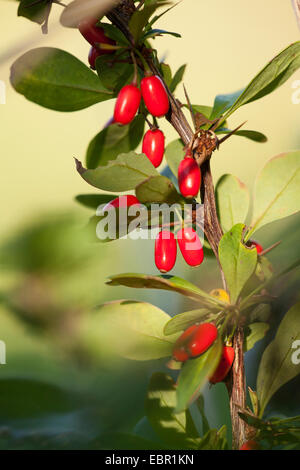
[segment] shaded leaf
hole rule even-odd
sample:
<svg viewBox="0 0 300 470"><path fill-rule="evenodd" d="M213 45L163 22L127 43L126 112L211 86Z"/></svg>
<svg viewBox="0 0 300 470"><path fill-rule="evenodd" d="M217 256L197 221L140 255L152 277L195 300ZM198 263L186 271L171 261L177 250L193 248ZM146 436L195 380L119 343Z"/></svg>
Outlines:
<svg viewBox="0 0 300 470"><path fill-rule="evenodd" d="M181 161L184 157L184 146L181 140L177 139L178 140L173 141L166 146L165 153L165 157L169 167L172 172L177 179L178 175L178 167Z"/></svg>
<svg viewBox="0 0 300 470"><path fill-rule="evenodd" d="M117 124L112 124L102 130L93 138L88 147L86 157L86 164L88 169L93 169L99 166L104 166L111 160L115 159L119 155L136 149L143 136L145 120L142 116L137 116L129 125L121 126Z"/></svg>
<svg viewBox="0 0 300 470"><path fill-rule="evenodd" d="M47 108L59 111L75 111L83 109L99 102L113 98L113 94L102 86L96 74L74 56L62 50L53 48L44 47L31 50L27 52L15 61L11 68L11 74L10 79L12 85L17 92L24 95L27 99Z"/></svg>
<svg viewBox="0 0 300 470"><path fill-rule="evenodd" d="M231 303L235 303L237 300L243 288L253 273L255 269L257 261L257 253L256 248L249 248L244 245L242 241L243 239L243 233L245 228L245 224L237 224L228 232L223 235L219 245L219 253L220 261L230 293Z"/></svg>
<svg viewBox="0 0 300 470"><path fill-rule="evenodd" d="M261 407L261 415L270 400L277 390L300 373L300 363L292 359L295 352L293 348L293 343L300 339L300 303L296 303L285 315L279 326L275 339L271 342L265 350L259 368L257 382L257 391Z"/></svg>
<svg viewBox="0 0 300 470"><path fill-rule="evenodd" d="M185 312L177 315L170 319L164 328L164 333L167 335L177 333L186 330L190 326L194 324L209 320L213 318L218 314L212 312L207 309L197 309L191 311Z"/></svg>
<svg viewBox="0 0 300 470"><path fill-rule="evenodd" d="M19 5L18 10L18 16L24 17L41 25L48 17L49 11L49 7L51 10L51 0L40 0L39 2L35 2L32 0L22 0Z"/></svg>
<svg viewBox="0 0 300 470"><path fill-rule="evenodd" d="M130 153L120 154L115 160L108 162L107 166L101 166L94 169L87 170L82 167L81 163L77 161L77 169L85 181L93 186L103 190L120 192L134 189L139 184L150 177L158 175L158 173L147 157L143 154L139 155L133 152L128 152Z"/></svg>
<svg viewBox="0 0 300 470"><path fill-rule="evenodd" d="M163 333L163 327L170 316L158 308L150 304L142 302L125 300L108 302L99 307L87 318L83 319L81 338L92 356L103 354L103 350L106 354L116 354L129 359L140 361L151 360L171 356L173 345L179 335L165 337Z"/></svg>
<svg viewBox="0 0 300 470"><path fill-rule="evenodd" d="M128 63L118 62L117 59L116 54L113 55L113 60L108 53L107 55L98 56L95 63L96 69L101 83L106 89L111 91L115 96L123 86L130 83L132 79L133 73L133 69L132 64ZM124 60L124 57L121 58Z"/></svg>
<svg viewBox="0 0 300 470"><path fill-rule="evenodd" d="M101 194L83 194L75 196L75 199L78 203L88 208L96 210L100 205L105 204L118 197L117 195L109 194L111 195Z"/></svg>
<svg viewBox="0 0 300 470"><path fill-rule="evenodd" d="M279 155L268 162L262 171L257 180L255 188L255 192L254 205L251 229L246 239L250 238L251 234L263 226L273 221L292 215L300 210L300 195L299 191L300 179L300 151L296 151Z"/></svg>
<svg viewBox="0 0 300 470"><path fill-rule="evenodd" d="M216 186L215 193L216 191L216 199L217 209L222 228L225 232L229 231L231 227L238 223L244 222L248 213L250 198L248 188L236 177L229 174L224 174L219 180Z"/></svg>
<svg viewBox="0 0 300 470"><path fill-rule="evenodd" d="M191 449L195 449L199 443L199 437L194 428L192 434L189 433L188 422L188 416L191 421L191 419L189 411L184 411L175 415L174 410L176 403L176 388L173 379L169 376L159 372L152 375L146 397L145 408L148 419L157 435L167 444L172 448Z"/></svg>
<svg viewBox="0 0 300 470"><path fill-rule="evenodd" d="M217 367L221 356L222 348L222 343L219 338L207 351L200 356L194 359L192 359L184 363L179 375L177 389L177 402L176 413L179 413L186 409L193 401L197 399L203 387L207 382L209 378L213 374Z"/></svg>
<svg viewBox="0 0 300 470"><path fill-rule="evenodd" d="M161 203L174 204L180 201L183 198L177 193L176 189L171 180L164 176L159 175L157 176L151 176L145 181L139 184L136 188L136 195L139 201L144 204L149 203Z"/></svg>
<svg viewBox="0 0 300 470"><path fill-rule="evenodd" d="M219 431L215 429L211 429L206 433L202 439L200 446L197 448L200 450L226 450L227 446L227 438L226 440L227 433L227 429L225 425L219 430Z"/></svg>
<svg viewBox="0 0 300 470"><path fill-rule="evenodd" d="M159 289L173 291L198 301L215 307L219 304L223 308L225 304L218 299L210 296L195 285L181 278L175 276L167 275L154 276L135 273L127 273L111 276L110 276L107 284L114 286L119 285L135 288L140 288Z"/></svg>
<svg viewBox="0 0 300 470"><path fill-rule="evenodd" d="M245 332L244 351L246 352L253 348L257 342L264 338L266 334L270 328L270 326L268 323L258 322L256 323L252 323L246 327Z"/></svg>

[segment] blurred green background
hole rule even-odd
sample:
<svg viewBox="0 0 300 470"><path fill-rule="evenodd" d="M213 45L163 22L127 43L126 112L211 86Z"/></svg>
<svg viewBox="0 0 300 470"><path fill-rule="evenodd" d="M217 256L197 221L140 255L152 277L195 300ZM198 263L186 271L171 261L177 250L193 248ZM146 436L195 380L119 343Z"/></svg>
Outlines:
<svg viewBox="0 0 300 470"><path fill-rule="evenodd" d="M47 46L63 48L87 63L89 46L76 30L68 30L56 26L61 7L54 5L49 36L42 36L38 26L23 18L16 18L17 4L13 1L0 1L0 55L5 54L10 57L0 64L0 79L6 83L6 105L0 105L1 124L0 273L0 340L5 341L7 349L7 365L0 365L0 378L2 385L0 392L0 446L82 447L106 430L129 430L143 415L143 400L151 370L164 363L143 364L106 358L105 351L99 361L93 362L77 341L77 319L101 302L121 298L141 299L153 303L172 315L188 309L190 305L178 296L162 292L130 290L105 286L105 277L121 272L155 272L153 256L153 241L120 241L105 245L88 243L84 228L91 213L73 200L78 193L96 192L77 175L73 157L83 160L88 143L110 118L113 110L113 102L109 101L75 113L60 113L44 109L26 100L12 89L9 83L9 68L14 59L24 51L34 47ZM253 0L249 2L184 0L160 21L159 27L182 33L182 40L167 36L154 41L160 56L175 70L184 63L188 64L184 82L194 104L211 105L216 94L231 92L242 88L275 54L300 37L290 1L277 0ZM236 136L226 142L213 158L212 166L215 183L223 173L233 173L252 189L257 174L269 158L282 152L299 148L300 105L292 104L292 83L300 77L299 71L276 92L239 110L231 121L231 128L247 120L246 128L258 130L268 135L268 143L258 144ZM299 217L294 217L261 230L259 239L265 247L281 239L283 244L270 257L276 267L288 265L299 253ZM207 259L196 273L179 259L173 273L192 280L208 290L221 285L213 260ZM207 411L211 424L220 426L228 418L226 396L223 385L217 385L207 397ZM281 300L276 312L278 319L297 297L298 276L292 276L289 289L280 289ZM249 356L249 378L255 388L256 365L264 345L259 345ZM291 398L287 407L285 397L278 397L273 406L280 413L294 412L298 404ZM176 137L175 132L163 121L161 125L169 142ZM180 86L177 95L183 101L183 92ZM140 424L140 434L147 433ZM41 436L46 436L41 446Z"/></svg>

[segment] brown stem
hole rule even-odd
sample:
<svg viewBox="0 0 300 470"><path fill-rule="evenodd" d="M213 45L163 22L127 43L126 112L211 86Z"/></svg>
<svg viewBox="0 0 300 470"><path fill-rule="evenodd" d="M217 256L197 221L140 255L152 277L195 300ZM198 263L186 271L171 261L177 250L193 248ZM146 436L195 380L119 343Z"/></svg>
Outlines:
<svg viewBox="0 0 300 470"><path fill-rule="evenodd" d="M246 427L244 422L239 417L238 413L239 407L245 408L245 381L243 351L243 329L239 327L234 337L235 359L230 377L230 383L228 387L230 399L230 405L232 421L233 441L234 448L239 448L245 440L246 434ZM204 229L206 237L212 248L219 264L218 246L223 233L217 215L214 188L209 159L204 160L196 157L196 160L201 167L202 175L201 199L204 206ZM194 136L194 133L182 111L180 104L165 85L169 96L170 104L170 109L166 118L177 132L185 145L189 145ZM133 0L123 0L118 6L107 14L109 20L122 31L132 45L134 47L134 41L132 36L128 29L128 22L131 15L135 8ZM162 78L159 71L154 62L143 49L141 53L145 52L144 57L153 74L159 75ZM223 272L220 265L220 269L224 287L226 290L226 285Z"/></svg>
<svg viewBox="0 0 300 470"><path fill-rule="evenodd" d="M232 440L233 438L232 448L238 450L247 439L247 425L244 420L241 419L238 413L241 409L245 409L246 405L246 386L245 382L244 359L243 347L244 345L244 331L242 326L238 326L235 333L233 341L233 345L235 353L235 358L231 372L226 383L230 399L230 408L232 428Z"/></svg>

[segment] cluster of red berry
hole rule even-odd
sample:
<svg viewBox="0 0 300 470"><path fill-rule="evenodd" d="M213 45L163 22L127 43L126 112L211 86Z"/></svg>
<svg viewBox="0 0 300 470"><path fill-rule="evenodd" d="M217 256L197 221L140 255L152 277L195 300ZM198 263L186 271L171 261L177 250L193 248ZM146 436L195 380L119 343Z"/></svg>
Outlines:
<svg viewBox="0 0 300 470"><path fill-rule="evenodd" d="M140 90L136 82L124 86L119 93L115 105L113 122L125 125L131 123L139 109L142 98L149 113L156 118L166 115L170 107L169 99L164 84L157 75L146 75L141 81ZM155 244L155 262L158 269L165 273L171 270L175 265L177 253L176 237L181 253L189 266L199 266L203 260L203 250L201 242L195 230L191 227L183 227L177 233L175 238L174 234L167 230L163 230L158 234ZM201 184L201 172L190 151L187 152L178 169L178 183L181 194L186 198L195 198L199 192ZM112 53L112 49L101 49L101 44L115 45L115 42L106 36L103 29L97 26L97 20L91 19L80 22L79 31L92 46L89 57L90 66L94 69L96 58L103 54ZM165 136L161 130L154 126L143 135L142 151L156 168L162 163L165 149ZM127 207L140 203L136 197L127 195L110 202L109 207Z"/></svg>
<svg viewBox="0 0 300 470"><path fill-rule="evenodd" d="M213 323L203 323L198 325L196 324L189 327L176 341L173 350L173 357L176 361L185 362L190 359L196 358L208 350L218 337L218 331L216 327ZM234 360L234 349L230 346L224 345L220 361L216 370L210 378L210 382L213 384L223 381L230 370Z"/></svg>

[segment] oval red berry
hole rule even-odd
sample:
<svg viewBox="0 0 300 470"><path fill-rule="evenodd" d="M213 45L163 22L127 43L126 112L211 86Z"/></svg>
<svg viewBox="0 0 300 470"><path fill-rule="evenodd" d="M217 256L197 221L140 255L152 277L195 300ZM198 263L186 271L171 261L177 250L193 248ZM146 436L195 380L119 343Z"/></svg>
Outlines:
<svg viewBox="0 0 300 470"><path fill-rule="evenodd" d="M241 447L240 450L257 450L259 449L259 445L256 441L252 440L248 440L250 441L246 441Z"/></svg>
<svg viewBox="0 0 300 470"><path fill-rule="evenodd" d="M223 346L223 349L220 361L216 370L213 375L210 379L210 382L214 384L221 382L225 379L229 372L232 366L234 359L235 355L234 350L232 347L227 346Z"/></svg>
<svg viewBox="0 0 300 470"><path fill-rule="evenodd" d="M114 114L114 122L122 124L129 124L134 118L137 112L140 105L141 97L141 93L139 89L134 85L130 84L123 87L120 91L115 105Z"/></svg>
<svg viewBox="0 0 300 470"><path fill-rule="evenodd" d="M189 198L196 197L199 192L201 184L201 173L200 169L195 160L191 157L185 157L180 163L178 169L178 180L179 188L181 193L184 197Z"/></svg>
<svg viewBox="0 0 300 470"><path fill-rule="evenodd" d="M99 20L93 18L83 20L79 23L78 28L81 33L86 40L93 46L99 43L114 45L116 44L115 41L107 37L104 32L103 28L95 26ZM112 50L102 50L102 54L112 53Z"/></svg>
<svg viewBox="0 0 300 470"><path fill-rule="evenodd" d="M177 232L177 239L179 247L183 257L188 265L193 267L198 266L203 262L204 257L203 248L199 237L195 230L191 227L184 227Z"/></svg>
<svg viewBox="0 0 300 470"><path fill-rule="evenodd" d="M153 76L143 78L141 82L141 89L143 98L146 106L149 112L154 116L159 117L163 116L168 113L169 107L169 101L167 93L164 85L161 80L158 76L153 75Z"/></svg>
<svg viewBox="0 0 300 470"><path fill-rule="evenodd" d="M166 230L162 230L156 237L155 246L155 263L157 267L161 272L165 273L169 271L174 267L176 260L177 251L176 240L173 233Z"/></svg>
<svg viewBox="0 0 300 470"><path fill-rule="evenodd" d="M165 146L165 138L163 132L158 129L153 130L148 130L145 135L143 140L142 151L148 158L156 169L160 165L163 159Z"/></svg>
<svg viewBox="0 0 300 470"><path fill-rule="evenodd" d="M202 354L213 344L216 339L218 335L218 331L215 325L211 323L201 323L198 327L192 334L190 341L188 345L188 352L190 357L196 357Z"/></svg>

